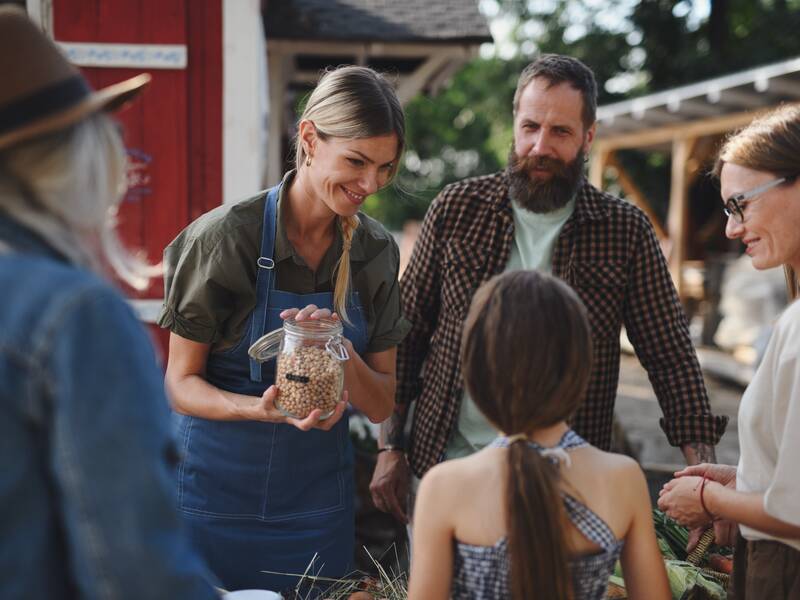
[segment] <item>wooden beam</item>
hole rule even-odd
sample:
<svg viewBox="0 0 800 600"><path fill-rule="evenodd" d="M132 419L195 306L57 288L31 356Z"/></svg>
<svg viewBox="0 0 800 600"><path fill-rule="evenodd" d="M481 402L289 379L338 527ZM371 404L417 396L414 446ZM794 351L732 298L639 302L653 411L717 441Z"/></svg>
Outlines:
<svg viewBox="0 0 800 600"><path fill-rule="evenodd" d="M654 108L638 109L640 110L634 109L632 113L634 119L642 121L645 119L649 122L657 123L659 125L668 125L685 122L685 118L679 114L669 111L662 107L652 107Z"/></svg>
<svg viewBox="0 0 800 600"><path fill-rule="evenodd" d="M467 49L468 55L460 58L452 57L445 67L437 73L434 77L429 80L428 85L429 92L433 95L436 95L441 87L454 76L466 62L473 59L479 55L479 47L475 46Z"/></svg>
<svg viewBox="0 0 800 600"><path fill-rule="evenodd" d="M452 54L446 53L437 53L431 55L409 76L402 81L397 89L397 96L404 107L425 85L429 80L435 76L437 72L444 68L451 59Z"/></svg>
<svg viewBox="0 0 800 600"><path fill-rule="evenodd" d="M768 91L769 93L782 94L790 96L800 96L800 82L794 80L774 78L771 78L766 81L765 91Z"/></svg>
<svg viewBox="0 0 800 600"><path fill-rule="evenodd" d="M659 240L665 240L668 236L660 221L653 211L645 196L640 189L626 172L613 153L611 153L608 158L607 165L616 170L617 176L617 180L628 198L647 215L653 225Z"/></svg>
<svg viewBox="0 0 800 600"><path fill-rule="evenodd" d="M715 135L698 138L693 149L692 154L687 161L687 174L689 186L693 185L697 178L704 174L704 167L710 162L710 158L717 152L719 143L720 136Z"/></svg>
<svg viewBox="0 0 800 600"><path fill-rule="evenodd" d="M698 117L718 117L720 112L719 107L694 99L680 99L676 98L668 103L668 108L671 112L683 114L685 119L687 116Z"/></svg>
<svg viewBox="0 0 800 600"><path fill-rule="evenodd" d="M596 188L602 190L604 187L604 174L609 160L612 156L613 152L604 150L597 150L596 148L592 151L589 169L589 182Z"/></svg>
<svg viewBox="0 0 800 600"><path fill-rule="evenodd" d="M468 59L480 44L459 42L437 43L393 42L389 43L379 42L352 42L305 40L288 40L271 38L267 40L267 49L285 54L322 55L330 55L335 56L350 55L357 56L362 53L368 56L419 58L434 54L448 53L453 56Z"/></svg>
<svg viewBox="0 0 800 600"><path fill-rule="evenodd" d="M727 89L719 92L718 98L712 101L709 96L709 101L725 104L733 105L748 109L763 106L764 96L755 91L737 89Z"/></svg>
<svg viewBox="0 0 800 600"><path fill-rule="evenodd" d="M682 274L683 266L686 256L686 248L688 217L688 200L689 178L687 170L687 163L691 156L696 142L696 138L688 137L674 140L672 155L672 169L668 218L668 231L672 246L669 261L670 270L679 296L683 297L683 278Z"/></svg>
<svg viewBox="0 0 800 600"><path fill-rule="evenodd" d="M595 140L595 148L609 151L618 149L645 148L655 146L678 139L694 138L723 133L739 128L751 122L753 118L766 111L766 110L742 112L715 118L696 121L687 124L667 126L630 133L626 133Z"/></svg>

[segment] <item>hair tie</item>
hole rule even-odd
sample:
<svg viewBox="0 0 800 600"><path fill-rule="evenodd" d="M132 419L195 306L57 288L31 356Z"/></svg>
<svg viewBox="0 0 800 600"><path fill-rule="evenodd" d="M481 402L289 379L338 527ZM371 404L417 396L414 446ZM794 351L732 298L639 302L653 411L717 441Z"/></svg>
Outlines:
<svg viewBox="0 0 800 600"><path fill-rule="evenodd" d="M528 437L526 434L522 433L518 433L511 436L507 436L507 441L509 445L519 441L528 441Z"/></svg>
<svg viewBox="0 0 800 600"><path fill-rule="evenodd" d="M571 459L567 451L560 447L555 447L551 448L547 448L540 450L540 455L556 466L558 466L563 462L567 468L571 467Z"/></svg>

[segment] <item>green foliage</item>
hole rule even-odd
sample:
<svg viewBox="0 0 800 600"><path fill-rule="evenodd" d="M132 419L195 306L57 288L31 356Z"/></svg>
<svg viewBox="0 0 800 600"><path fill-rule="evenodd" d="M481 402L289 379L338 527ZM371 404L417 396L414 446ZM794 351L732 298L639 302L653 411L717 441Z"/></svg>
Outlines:
<svg viewBox="0 0 800 600"><path fill-rule="evenodd" d="M430 202L445 185L466 177L493 172L503 167L511 144L511 105L517 78L526 61L521 59L508 61L492 58L473 60L456 75L450 85L433 97L418 95L405 107L407 128L407 148L404 160L394 185L369 198L364 210L392 229L399 229L407 219L421 219Z"/></svg>
<svg viewBox="0 0 800 600"><path fill-rule="evenodd" d="M700 0L618 0L612 3L587 0L495 0L500 16L512 22L510 40L495 40L515 48L513 58L476 58L468 64L435 96L418 96L406 106L408 130L406 158L394 186L369 199L364 209L393 229L399 229L407 219L420 219L434 196L448 183L469 176L480 175L503 168L511 141L511 102L517 78L523 67L539 52L555 52L578 57L594 70L599 86L600 105L800 55L800 0L712 0L710 14L699 14ZM620 152L620 160L661 216L666 216L669 162L665 157Z"/></svg>

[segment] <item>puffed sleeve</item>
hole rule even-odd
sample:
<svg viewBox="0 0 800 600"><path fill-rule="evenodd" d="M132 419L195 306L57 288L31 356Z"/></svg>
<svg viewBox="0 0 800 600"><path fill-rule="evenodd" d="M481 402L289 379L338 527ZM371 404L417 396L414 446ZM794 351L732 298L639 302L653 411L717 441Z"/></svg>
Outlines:
<svg viewBox="0 0 800 600"><path fill-rule="evenodd" d="M216 343L223 335L226 322L236 308L236 302L252 293L251 274L247 268L247 263L238 256L239 250L236 245L235 236L220 235L220 231L205 229L197 233L191 225L164 250L164 303L157 324L183 337L201 343Z"/></svg>

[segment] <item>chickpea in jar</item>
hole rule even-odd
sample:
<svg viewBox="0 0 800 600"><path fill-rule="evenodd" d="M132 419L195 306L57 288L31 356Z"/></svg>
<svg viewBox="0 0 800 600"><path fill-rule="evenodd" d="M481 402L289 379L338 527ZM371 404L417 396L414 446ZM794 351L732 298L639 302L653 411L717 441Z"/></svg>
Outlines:
<svg viewBox="0 0 800 600"><path fill-rule="evenodd" d="M280 394L277 404L279 408L293 417L300 419L307 417L314 409L322 409L324 419L332 414L341 396L343 377L341 363L324 348L310 345L295 348L289 352L283 352L278 356L276 378L276 382L280 390Z"/></svg>

